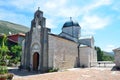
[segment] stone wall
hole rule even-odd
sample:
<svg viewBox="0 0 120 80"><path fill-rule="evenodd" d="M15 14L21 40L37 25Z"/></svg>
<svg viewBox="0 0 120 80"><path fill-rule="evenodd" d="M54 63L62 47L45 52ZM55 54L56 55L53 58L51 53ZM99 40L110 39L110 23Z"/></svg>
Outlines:
<svg viewBox="0 0 120 80"><path fill-rule="evenodd" d="M75 42L64 39L55 35L49 35L49 51L48 49L49 57L49 67L57 68L62 69L72 68L77 66L78 53L77 46L78 46L76 42L75 44Z"/></svg>
<svg viewBox="0 0 120 80"><path fill-rule="evenodd" d="M90 47L84 46L85 47L80 47L80 65L81 67L85 66L86 67L90 67L90 56L91 52Z"/></svg>
<svg viewBox="0 0 120 80"><path fill-rule="evenodd" d="M117 67L120 67L120 48L118 49L113 50L114 52L115 63Z"/></svg>
<svg viewBox="0 0 120 80"><path fill-rule="evenodd" d="M97 64L97 55L95 50L93 50L95 49L87 46L82 46L84 47L80 47L80 66L91 67L92 66L96 66Z"/></svg>

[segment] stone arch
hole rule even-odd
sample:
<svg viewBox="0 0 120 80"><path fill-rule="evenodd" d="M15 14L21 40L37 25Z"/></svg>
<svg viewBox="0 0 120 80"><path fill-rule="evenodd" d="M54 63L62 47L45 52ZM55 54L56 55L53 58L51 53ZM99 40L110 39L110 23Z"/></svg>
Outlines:
<svg viewBox="0 0 120 80"><path fill-rule="evenodd" d="M40 43L36 42L35 42L31 44L31 61L30 62L32 71L33 70L39 70L40 68L41 60L40 56L41 58L41 47ZM35 54L36 52L38 57L39 56L37 60L38 60L36 64L37 64L37 67L35 64L35 66L34 66L35 62L34 61L35 59L34 58L36 54ZM36 66L36 69L35 67Z"/></svg>

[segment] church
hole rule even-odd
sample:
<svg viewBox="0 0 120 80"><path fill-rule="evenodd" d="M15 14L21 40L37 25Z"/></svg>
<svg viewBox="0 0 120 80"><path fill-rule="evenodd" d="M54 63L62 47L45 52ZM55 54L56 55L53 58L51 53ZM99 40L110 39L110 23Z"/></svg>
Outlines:
<svg viewBox="0 0 120 80"><path fill-rule="evenodd" d="M114 62L116 67L120 68L120 46L119 48L113 49L114 55L114 60L115 58Z"/></svg>
<svg viewBox="0 0 120 80"><path fill-rule="evenodd" d="M93 36L91 36L81 37L81 26L76 22L71 19L70 20L65 22L62 28L62 30L60 34L58 35L51 33L51 29L47 28L46 27L46 19L43 15L43 13L42 11L38 9L34 14L34 18L31 22L31 27L30 31L26 33L25 39L23 40L22 47L22 55L21 64L25 70L28 66L29 68L30 66L31 70L36 71L45 72L52 68L56 68L60 70L72 68L81 67L89 67L96 66L97 60L97 56L96 52L94 48L94 40Z"/></svg>

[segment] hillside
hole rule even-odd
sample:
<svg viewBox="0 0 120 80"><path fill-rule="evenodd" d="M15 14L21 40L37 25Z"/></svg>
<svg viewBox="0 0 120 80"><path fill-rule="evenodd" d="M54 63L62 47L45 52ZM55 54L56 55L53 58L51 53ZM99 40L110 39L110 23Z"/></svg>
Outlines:
<svg viewBox="0 0 120 80"><path fill-rule="evenodd" d="M112 56L113 58L114 54L113 52L109 52L103 51L106 56Z"/></svg>
<svg viewBox="0 0 120 80"><path fill-rule="evenodd" d="M0 20L0 33L10 34L8 33L11 32L12 34L15 33L24 33L30 30L29 29L29 28L25 26L17 24L11 22L5 21Z"/></svg>

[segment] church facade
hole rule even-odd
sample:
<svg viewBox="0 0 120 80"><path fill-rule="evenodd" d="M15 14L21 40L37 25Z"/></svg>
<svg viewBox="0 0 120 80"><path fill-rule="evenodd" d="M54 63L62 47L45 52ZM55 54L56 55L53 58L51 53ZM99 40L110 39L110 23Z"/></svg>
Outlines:
<svg viewBox="0 0 120 80"><path fill-rule="evenodd" d="M51 33L49 28L46 28L46 19L47 18L43 17L43 12L39 10L37 10L34 15L34 19L31 22L31 27L30 31L26 33L26 36L24 42L23 40L22 49L22 55L21 64L25 70L28 66L29 67L33 70L37 70L41 72L45 72L50 69L53 68L57 68L61 70L71 68L78 67L82 66L87 67L95 66L97 62L97 57L96 52L94 48L94 38L92 37L81 37L81 28L79 24L71 19L70 20L70 21L65 22L65 23L62 28L62 32L58 35L54 34Z"/></svg>

